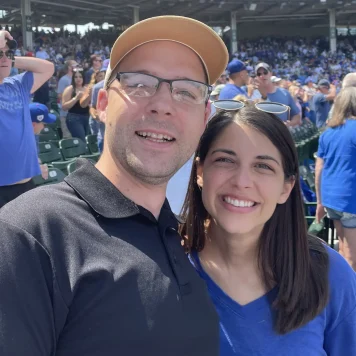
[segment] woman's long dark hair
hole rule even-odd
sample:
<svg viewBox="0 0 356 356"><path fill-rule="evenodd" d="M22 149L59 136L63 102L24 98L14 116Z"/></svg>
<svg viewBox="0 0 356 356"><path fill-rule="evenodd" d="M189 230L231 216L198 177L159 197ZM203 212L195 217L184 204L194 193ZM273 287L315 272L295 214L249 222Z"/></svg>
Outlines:
<svg viewBox="0 0 356 356"><path fill-rule="evenodd" d="M196 153L187 193L182 213L185 223L181 228L182 237L184 235L187 250L201 251L204 247L206 238L205 229L205 224L209 219L209 215L203 204L201 191L197 183L197 161L203 163L212 144L227 127L234 122L253 128L267 137L279 151L281 155L286 180L295 178L295 184L287 201L277 206L272 216L266 223L260 236L258 250L258 262L263 281L268 290L272 289L275 284L278 288L278 294L273 304L276 311L275 329L277 333L284 334L304 325L316 317L326 307L329 296L328 271L329 261L327 251L322 241L315 237L308 235L299 180L298 158L295 145L287 127L280 119L273 115L258 110L252 105L248 105L237 112L218 112L209 123L201 139Z"/></svg>
<svg viewBox="0 0 356 356"><path fill-rule="evenodd" d="M83 71L77 70L73 72L73 74L71 84L73 88L72 97L73 99L76 95L76 89L75 76L78 72L82 76L83 84L84 87L84 76Z"/></svg>

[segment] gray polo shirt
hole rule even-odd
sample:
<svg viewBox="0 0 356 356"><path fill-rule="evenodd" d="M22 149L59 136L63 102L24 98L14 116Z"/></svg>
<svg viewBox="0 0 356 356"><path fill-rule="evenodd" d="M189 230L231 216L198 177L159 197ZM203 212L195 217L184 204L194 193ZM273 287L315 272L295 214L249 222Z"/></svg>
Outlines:
<svg viewBox="0 0 356 356"><path fill-rule="evenodd" d="M165 356L217 356L219 352L219 336L218 317L207 293L205 284L196 273L183 250L180 237L177 232L177 221L166 200L157 221L150 212L123 196L92 164L85 160L79 160L80 167L61 184L37 188L6 205L0 212L0 278L2 289L0 295L0 355L53 356L140 356L144 355Z"/></svg>

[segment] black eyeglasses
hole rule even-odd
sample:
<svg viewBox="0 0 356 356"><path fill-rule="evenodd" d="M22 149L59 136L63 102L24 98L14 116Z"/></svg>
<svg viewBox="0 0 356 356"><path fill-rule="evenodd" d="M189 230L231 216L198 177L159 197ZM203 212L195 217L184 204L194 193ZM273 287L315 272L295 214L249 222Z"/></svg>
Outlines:
<svg viewBox="0 0 356 356"><path fill-rule="evenodd" d="M208 101L210 94L212 91L212 87L204 83L187 79L179 79L173 80L163 79L153 75L137 72L118 72L115 79L119 80L121 86L121 90L125 92L128 96L139 97L152 97L157 91L162 83L169 83L170 89L173 99L179 102L187 104L200 104ZM111 84L112 80L108 82Z"/></svg>
<svg viewBox="0 0 356 356"><path fill-rule="evenodd" d="M4 55L9 59L13 60L14 58L14 52L11 50L4 51L0 50L0 58L1 60L4 56Z"/></svg>
<svg viewBox="0 0 356 356"><path fill-rule="evenodd" d="M257 75L259 77L263 75L267 75L268 73L268 71L264 71L262 72L258 72Z"/></svg>
<svg viewBox="0 0 356 356"><path fill-rule="evenodd" d="M264 101L262 102L258 102L254 104L257 109L264 112L273 114L277 115L282 114L288 111L288 118L289 116L290 107L286 105L280 103ZM212 102L215 108L226 111L237 111L241 109L245 106L245 102L234 100L219 100Z"/></svg>

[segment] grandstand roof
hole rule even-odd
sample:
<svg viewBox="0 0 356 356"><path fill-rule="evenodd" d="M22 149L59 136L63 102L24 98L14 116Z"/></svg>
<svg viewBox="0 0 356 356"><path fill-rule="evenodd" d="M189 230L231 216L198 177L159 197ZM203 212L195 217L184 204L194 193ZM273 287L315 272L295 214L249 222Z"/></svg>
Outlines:
<svg viewBox="0 0 356 356"><path fill-rule="evenodd" d="M329 21L328 9L335 8L337 13L337 25L356 25L356 21L353 19L356 12L356 0L350 0L213 0L87 0L32 0L31 4L32 10L32 26L59 26L70 23L80 25L93 22L97 25L107 22L116 25L130 25L132 21L132 7L137 5L140 9L140 19L165 14L182 15L198 19L212 26L229 25L231 11L236 11L238 22L275 21L304 21L306 25L320 26L327 25ZM0 5L0 10L8 10L7 14L2 20L0 17L0 23L21 24L21 0L7 0L5 4Z"/></svg>

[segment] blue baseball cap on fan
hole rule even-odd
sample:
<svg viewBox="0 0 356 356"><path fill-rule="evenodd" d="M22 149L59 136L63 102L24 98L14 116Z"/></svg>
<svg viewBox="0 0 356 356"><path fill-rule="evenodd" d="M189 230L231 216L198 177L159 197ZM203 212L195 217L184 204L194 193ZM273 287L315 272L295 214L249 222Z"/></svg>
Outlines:
<svg viewBox="0 0 356 356"><path fill-rule="evenodd" d="M237 59L233 59L227 66L227 70L230 75L236 73L238 73L244 70L248 70L243 62Z"/></svg>
<svg viewBox="0 0 356 356"><path fill-rule="evenodd" d="M35 123L42 123L40 122L51 124L49 123L54 123L56 120L56 116L53 114L49 113L47 106L44 105L39 103L31 103L29 107L30 107L31 120Z"/></svg>

